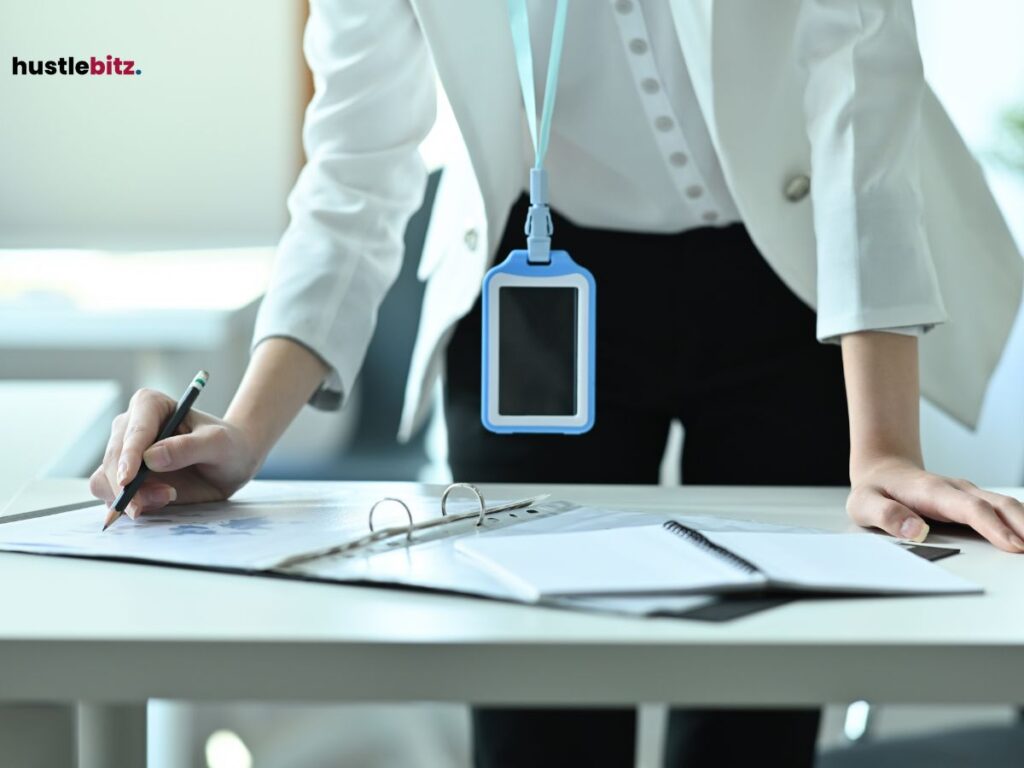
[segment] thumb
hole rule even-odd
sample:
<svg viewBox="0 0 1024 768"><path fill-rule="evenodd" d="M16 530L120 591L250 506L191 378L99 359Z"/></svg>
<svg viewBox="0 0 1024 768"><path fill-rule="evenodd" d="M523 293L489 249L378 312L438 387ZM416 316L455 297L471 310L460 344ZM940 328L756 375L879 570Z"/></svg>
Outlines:
<svg viewBox="0 0 1024 768"><path fill-rule="evenodd" d="M849 512L854 521L863 526L876 527L895 537L916 542L923 542L929 533L929 527L925 521L911 509L897 501L876 491L868 493L850 495Z"/></svg>
<svg viewBox="0 0 1024 768"><path fill-rule="evenodd" d="M224 443L218 430L204 430L200 429L187 434L172 436L156 443L144 452L143 458L149 468L156 471L166 472L179 470L197 464L222 462L226 457Z"/></svg>

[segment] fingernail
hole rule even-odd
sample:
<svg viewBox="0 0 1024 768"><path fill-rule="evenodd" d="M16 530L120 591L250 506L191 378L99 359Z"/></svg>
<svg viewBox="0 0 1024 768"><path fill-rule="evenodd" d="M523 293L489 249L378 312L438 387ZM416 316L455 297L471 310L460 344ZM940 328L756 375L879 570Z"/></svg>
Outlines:
<svg viewBox="0 0 1024 768"><path fill-rule="evenodd" d="M127 460L121 460L118 465L117 478L118 485L124 486L126 482L128 470Z"/></svg>
<svg viewBox="0 0 1024 768"><path fill-rule="evenodd" d="M135 501L131 501L128 505L125 510L126 514L133 520L137 519L139 514L139 510L138 506Z"/></svg>
<svg viewBox="0 0 1024 768"><path fill-rule="evenodd" d="M1009 538L1010 543L1015 547L1020 550L1024 551L1024 541L1018 535L1011 534Z"/></svg>
<svg viewBox="0 0 1024 768"><path fill-rule="evenodd" d="M168 498L169 502L174 502L177 498L177 493L175 487L169 487Z"/></svg>
<svg viewBox="0 0 1024 768"><path fill-rule="evenodd" d="M152 447L145 452L144 459L149 467L153 469L158 469L166 467L170 461L166 447L158 445Z"/></svg>
<svg viewBox="0 0 1024 768"><path fill-rule="evenodd" d="M904 520L900 528L900 536L905 539L916 542L923 542L927 536L930 528L920 519L911 517Z"/></svg>

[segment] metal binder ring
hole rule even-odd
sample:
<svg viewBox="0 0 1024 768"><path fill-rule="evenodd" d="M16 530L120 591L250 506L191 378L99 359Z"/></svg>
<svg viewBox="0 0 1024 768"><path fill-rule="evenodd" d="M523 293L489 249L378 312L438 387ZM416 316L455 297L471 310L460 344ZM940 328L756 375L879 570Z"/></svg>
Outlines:
<svg viewBox="0 0 1024 768"><path fill-rule="evenodd" d="M385 497L375 502L370 509L368 515L368 526L370 531L374 532L373 519L374 512L379 505L386 502L394 502L402 506L408 516L409 522L409 526L406 531L406 537L407 541L411 541L412 537L412 529L414 524L413 517L409 508L401 499L390 497Z"/></svg>
<svg viewBox="0 0 1024 768"><path fill-rule="evenodd" d="M464 488L468 490L475 496L479 503L480 509L479 516L476 525L481 526L485 520L486 509L484 499L480 490L472 484L459 482L449 485L442 494L441 501L441 512L442 516L447 516L447 511L446 506L449 495L455 490L460 488Z"/></svg>

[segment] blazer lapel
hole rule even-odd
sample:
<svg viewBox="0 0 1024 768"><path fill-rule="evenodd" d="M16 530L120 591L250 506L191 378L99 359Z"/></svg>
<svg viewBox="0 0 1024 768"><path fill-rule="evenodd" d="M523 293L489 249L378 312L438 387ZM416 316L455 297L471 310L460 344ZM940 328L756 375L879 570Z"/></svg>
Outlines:
<svg viewBox="0 0 1024 768"><path fill-rule="evenodd" d="M483 200L488 224L488 254L497 246L498 230L505 219L510 198L522 185L528 162L523 156L521 100L507 15L504 0L411 0L433 55L434 63L460 129Z"/></svg>

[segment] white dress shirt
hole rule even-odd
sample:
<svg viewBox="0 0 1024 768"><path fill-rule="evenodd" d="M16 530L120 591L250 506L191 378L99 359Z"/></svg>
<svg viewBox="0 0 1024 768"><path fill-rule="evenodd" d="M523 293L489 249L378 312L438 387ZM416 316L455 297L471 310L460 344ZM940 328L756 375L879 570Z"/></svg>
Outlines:
<svg viewBox="0 0 1024 768"><path fill-rule="evenodd" d="M549 171L552 206L577 225L646 232L675 232L711 224L728 224L741 220L732 200L693 89L666 0L605 0L570 5L546 167ZM537 93L542 95L551 38L554 2L535 0L529 4Z"/></svg>

